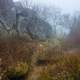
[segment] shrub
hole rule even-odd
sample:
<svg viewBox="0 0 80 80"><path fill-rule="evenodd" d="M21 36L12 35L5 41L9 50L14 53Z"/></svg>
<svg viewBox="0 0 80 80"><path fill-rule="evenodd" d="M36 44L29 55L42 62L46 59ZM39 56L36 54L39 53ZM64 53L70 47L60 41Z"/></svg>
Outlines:
<svg viewBox="0 0 80 80"><path fill-rule="evenodd" d="M29 66L28 65L26 62L19 62L16 64L12 65L8 67L7 77L10 78L17 79L18 78L25 77L26 73L27 74Z"/></svg>

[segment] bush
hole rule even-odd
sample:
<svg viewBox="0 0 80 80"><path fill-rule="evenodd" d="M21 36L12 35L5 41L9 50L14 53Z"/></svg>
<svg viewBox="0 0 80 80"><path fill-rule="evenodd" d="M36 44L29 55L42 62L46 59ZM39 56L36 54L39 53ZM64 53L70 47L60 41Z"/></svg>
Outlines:
<svg viewBox="0 0 80 80"><path fill-rule="evenodd" d="M16 64L12 65L8 67L7 77L12 80L12 79L16 79L20 78L20 79L24 77L25 77L26 73L27 74L29 67L27 63L25 62L19 62Z"/></svg>

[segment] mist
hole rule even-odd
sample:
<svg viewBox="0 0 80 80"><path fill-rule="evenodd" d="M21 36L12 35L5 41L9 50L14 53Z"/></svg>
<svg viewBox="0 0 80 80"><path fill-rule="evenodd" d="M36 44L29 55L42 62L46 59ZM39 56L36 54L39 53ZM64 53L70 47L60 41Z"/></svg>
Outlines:
<svg viewBox="0 0 80 80"><path fill-rule="evenodd" d="M48 1L44 0L31 0L32 3L40 5L44 5L52 7L56 6L57 7L61 9L63 13L67 13L72 14L76 12L74 11L80 11L80 1L78 0L73 0L75 1L71 0L46 0ZM16 2L17 1L21 1L19 0L13 0ZM22 0L20 0L22 1L24 1ZM24 0L25 1L27 0Z"/></svg>
<svg viewBox="0 0 80 80"><path fill-rule="evenodd" d="M0 80L80 80L80 1L78 0L0 0Z"/></svg>

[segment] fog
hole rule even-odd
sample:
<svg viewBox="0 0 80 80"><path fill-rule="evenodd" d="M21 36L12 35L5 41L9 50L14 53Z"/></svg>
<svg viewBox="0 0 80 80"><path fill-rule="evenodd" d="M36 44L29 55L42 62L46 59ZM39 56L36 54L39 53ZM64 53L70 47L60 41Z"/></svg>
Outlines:
<svg viewBox="0 0 80 80"><path fill-rule="evenodd" d="M79 34L80 30L79 28L80 24L79 25L80 17L80 5L79 7L80 1L78 0L53 0L55 1L51 0L14 0L14 3L13 0L9 0L9 2L1 0L0 2L1 6L0 4L1 12L0 10L1 14L1 15L3 19L3 20L7 20L7 24L8 24L7 26L13 27L14 25L18 26L19 25L20 27L21 28L16 27L15 29L18 34L21 30L22 34L20 33L22 35L23 33L27 34L28 33L32 38L36 36L38 37L36 38L40 37L40 39L43 38L47 37L52 36L53 39L55 35L56 37L60 38L65 38L68 36L72 39L71 37L74 37L74 39L78 39L80 37L78 37L80 33ZM22 21L17 22L18 19L15 19L21 16L24 17L24 20L21 19ZM11 28L12 30L15 28ZM4 6L2 5L7 4ZM11 10L11 11L8 10L12 9ZM17 14L18 16L18 17L16 16ZM8 30L7 30L7 31L11 32ZM10 4L12 5L7 5ZM3 8L4 10L1 9ZM17 24L18 23L19 23L21 24ZM24 27L21 27L22 26ZM26 29L27 28L29 29ZM73 35L74 34L76 35ZM76 37L78 38L75 38Z"/></svg>
<svg viewBox="0 0 80 80"><path fill-rule="evenodd" d="M54 7L54 5L62 10L63 13L69 13L69 14L73 14L75 11L80 11L80 0L31 0L32 2L36 4L39 4L39 5L46 5L51 7ZM23 1L23 0L14 0L16 2L16 1ZM25 1L25 0L24 0Z"/></svg>
<svg viewBox="0 0 80 80"><path fill-rule="evenodd" d="M0 0L0 80L80 80L80 0L13 0Z"/></svg>

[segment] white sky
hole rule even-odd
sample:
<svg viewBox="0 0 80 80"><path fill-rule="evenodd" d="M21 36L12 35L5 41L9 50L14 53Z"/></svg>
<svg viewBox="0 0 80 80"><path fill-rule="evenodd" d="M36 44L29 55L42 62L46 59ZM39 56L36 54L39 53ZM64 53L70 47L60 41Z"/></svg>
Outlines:
<svg viewBox="0 0 80 80"><path fill-rule="evenodd" d="M50 6L54 6L55 5L60 8L61 8L64 13L72 13L76 11L80 11L80 0L31 0L35 3L38 4L42 4ZM16 1L20 1L18 0L13 0ZM22 0L22 1L23 1L24 0Z"/></svg>

